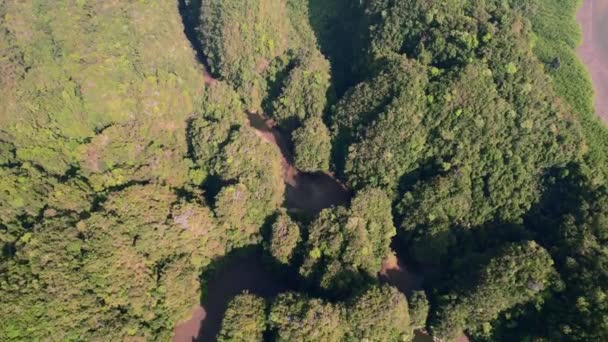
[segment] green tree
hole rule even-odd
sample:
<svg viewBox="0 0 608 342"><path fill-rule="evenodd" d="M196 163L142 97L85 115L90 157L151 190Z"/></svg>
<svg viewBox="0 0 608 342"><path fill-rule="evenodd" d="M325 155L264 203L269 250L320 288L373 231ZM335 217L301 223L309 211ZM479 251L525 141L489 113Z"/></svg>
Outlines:
<svg viewBox="0 0 608 342"><path fill-rule="evenodd" d="M329 135L329 131L323 122L321 118L313 117L304 121L302 126L294 131L292 135L294 150L295 166L300 170L306 172L324 172L329 170L329 164L331 149L331 144Z"/></svg>
<svg viewBox="0 0 608 342"><path fill-rule="evenodd" d="M266 329L266 301L262 298L252 294L246 293L235 296L229 303L228 307L224 315L222 322L222 327L217 338L219 342L260 342L264 340L263 335Z"/></svg>
<svg viewBox="0 0 608 342"><path fill-rule="evenodd" d="M280 295L272 302L269 318L269 325L273 332L276 340L281 342L294 341L323 341L336 342L344 340L346 324L344 310L342 306L338 304L330 304L318 299L308 298L302 295L294 293L285 293Z"/></svg>
<svg viewBox="0 0 608 342"><path fill-rule="evenodd" d="M270 241L266 246L272 256L281 263L286 264L290 264L291 259L297 247L301 240L300 229L298 223L292 220L292 219L285 210L280 210L277 215L276 219L272 225L271 230L271 237Z"/></svg>
<svg viewBox="0 0 608 342"><path fill-rule="evenodd" d="M387 285L373 287L354 300L352 304L347 307L347 311L350 328L347 334L347 340L354 341L410 341L412 337L412 332L406 297L395 288Z"/></svg>
<svg viewBox="0 0 608 342"><path fill-rule="evenodd" d="M470 279L448 294L442 295L439 299L439 303L433 310L433 318L430 323L431 332L433 336L445 340L452 340L465 330L483 330L481 326L497 318L500 313L519 304L523 304L531 300L547 287L554 273L553 262L548 252L536 243L529 241L520 243L508 245L489 257L488 262L479 269L478 274L462 276Z"/></svg>
<svg viewBox="0 0 608 342"><path fill-rule="evenodd" d="M255 0L246 2L235 0L202 0L201 4L200 23L200 32L204 53L207 58L212 74L232 85L245 100L248 108L254 111L258 109L263 98L264 80L262 76L265 68L274 58L283 54L288 44L289 25L285 2L277 0Z"/></svg>
<svg viewBox="0 0 608 342"><path fill-rule="evenodd" d="M284 79L281 85L280 95L273 99L271 111L272 117L285 129L290 131L297 127L300 123L310 118L321 118L325 109L330 91L330 65L323 55L313 46L290 53L289 57L289 63L286 67Z"/></svg>
<svg viewBox="0 0 608 342"><path fill-rule="evenodd" d="M420 290L421 291L414 291L408 300L411 326L413 330L418 330L426 328L426 324L429 313L430 307L427 297L424 291Z"/></svg>
<svg viewBox="0 0 608 342"><path fill-rule="evenodd" d="M343 296L349 293L355 292L370 279L374 278L380 269L382 261L389 253L391 239L395 234L395 229L392 222L391 201L381 189L367 189L358 193L353 200L349 210L343 207L324 209L308 228L309 234L305 249L305 259L300 269L300 274L305 277L312 277L312 281L317 283L321 288L333 291Z"/></svg>

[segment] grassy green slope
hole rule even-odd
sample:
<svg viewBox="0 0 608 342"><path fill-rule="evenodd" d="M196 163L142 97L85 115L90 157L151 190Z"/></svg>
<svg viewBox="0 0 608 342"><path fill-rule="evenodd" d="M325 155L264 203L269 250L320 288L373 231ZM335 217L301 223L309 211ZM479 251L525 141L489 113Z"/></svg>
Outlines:
<svg viewBox="0 0 608 342"><path fill-rule="evenodd" d="M581 43L582 37L580 28L576 20L576 12L582 4L582 0L537 0L536 12L531 16L534 30L537 36L536 45L534 50L539 59L547 65L551 64L555 58L559 58L562 65L558 68L547 67L546 71L553 78L555 91L564 98L581 122L590 148L586 158L596 184L608 179L608 129L596 116L593 102L594 92L590 77L585 67L576 54L576 49Z"/></svg>
<svg viewBox="0 0 608 342"><path fill-rule="evenodd" d="M160 0L134 1L33 1L0 1L0 192L0 340L123 340L127 337L169 340L174 323L185 316L200 294L199 268L224 252L225 238L210 209L202 203L189 203L175 194L194 178L199 183L204 175L192 169L186 137L187 118L200 110L205 89L201 71L183 29L176 2Z"/></svg>

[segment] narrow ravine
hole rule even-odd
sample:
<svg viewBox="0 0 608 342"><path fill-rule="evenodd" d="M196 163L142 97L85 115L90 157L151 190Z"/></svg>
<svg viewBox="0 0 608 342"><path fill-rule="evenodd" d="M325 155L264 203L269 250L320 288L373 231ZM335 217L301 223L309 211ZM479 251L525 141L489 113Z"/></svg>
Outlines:
<svg viewBox="0 0 608 342"><path fill-rule="evenodd" d="M174 328L173 342L214 341L221 327L221 322L229 301L235 296L245 291L267 298L271 298L284 291L295 288L269 269L263 260L263 253L260 248L253 248L237 255L227 257L227 261L208 277L202 302L193 308L190 319L180 323ZM283 176L286 188L284 207L291 212L315 215L325 208L341 205L348 205L352 196L352 191L330 173L305 173L295 169L290 137L280 130L272 120L259 113L246 113L249 123L259 137L276 147L281 153L284 172ZM392 255L386 259L378 273L379 280L393 285L406 294L421 288L423 278L419 275L409 272L396 256ZM184 33L191 43L201 67L201 76L204 83L208 85L218 82L207 70L201 45L196 36L195 26L197 21L189 14L185 0L179 0L179 7L185 28Z"/></svg>

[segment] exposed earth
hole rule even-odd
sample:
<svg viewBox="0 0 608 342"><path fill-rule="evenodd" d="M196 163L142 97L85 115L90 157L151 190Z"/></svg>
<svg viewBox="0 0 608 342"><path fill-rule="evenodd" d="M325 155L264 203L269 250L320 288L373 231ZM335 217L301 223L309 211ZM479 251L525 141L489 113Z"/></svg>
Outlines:
<svg viewBox="0 0 608 342"><path fill-rule="evenodd" d="M579 47L578 52L580 58L587 67L592 79L595 92L595 102L596 114L608 123L608 1L602 0L586 0L577 15L577 19L582 28L583 36L583 44Z"/></svg>

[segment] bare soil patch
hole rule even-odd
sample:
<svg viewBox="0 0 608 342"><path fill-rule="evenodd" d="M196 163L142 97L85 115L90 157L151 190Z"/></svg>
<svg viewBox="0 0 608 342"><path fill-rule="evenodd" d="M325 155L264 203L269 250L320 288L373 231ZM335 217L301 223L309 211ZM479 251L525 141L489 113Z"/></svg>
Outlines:
<svg viewBox="0 0 608 342"><path fill-rule="evenodd" d="M578 48L577 53L590 72L595 92L595 102L596 114L602 118L605 122L608 122L608 1L602 0L586 0L578 13L577 19L582 28L583 36L583 44Z"/></svg>

